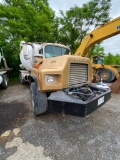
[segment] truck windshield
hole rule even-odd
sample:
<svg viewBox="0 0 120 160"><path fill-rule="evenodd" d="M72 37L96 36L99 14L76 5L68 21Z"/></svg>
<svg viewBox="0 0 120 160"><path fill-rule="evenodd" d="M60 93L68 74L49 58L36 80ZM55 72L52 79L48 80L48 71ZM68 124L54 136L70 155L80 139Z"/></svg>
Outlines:
<svg viewBox="0 0 120 160"><path fill-rule="evenodd" d="M45 46L45 56L46 58L59 56L64 55L69 55L70 50L66 48L57 46L49 45L47 46Z"/></svg>

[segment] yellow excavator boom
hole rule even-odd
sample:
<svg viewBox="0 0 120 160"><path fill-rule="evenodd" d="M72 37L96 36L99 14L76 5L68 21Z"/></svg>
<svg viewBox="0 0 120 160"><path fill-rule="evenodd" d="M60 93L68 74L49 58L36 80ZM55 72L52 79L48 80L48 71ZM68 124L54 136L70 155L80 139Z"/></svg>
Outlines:
<svg viewBox="0 0 120 160"><path fill-rule="evenodd" d="M106 39L114 36L120 33L120 17L118 17L101 26L94 30L85 37L80 45L76 51L74 55L79 55L83 57L88 57L90 53L89 52L90 48L91 48L96 44ZM96 79L97 75L99 78L97 78L97 79L101 78L101 77L104 78L105 82L112 82L116 77L117 81L116 81L112 84L111 89L113 93L120 93L120 75L118 69L113 66L101 64L95 64L91 58L91 61L93 69L93 80L97 80Z"/></svg>
<svg viewBox="0 0 120 160"><path fill-rule="evenodd" d="M101 42L101 41L114 36L120 33L120 17L119 17L115 19L110 21L107 23L94 30L86 36L83 40L81 44L76 51L74 55L78 55L87 57L89 55L88 51L89 53L89 49L97 43Z"/></svg>

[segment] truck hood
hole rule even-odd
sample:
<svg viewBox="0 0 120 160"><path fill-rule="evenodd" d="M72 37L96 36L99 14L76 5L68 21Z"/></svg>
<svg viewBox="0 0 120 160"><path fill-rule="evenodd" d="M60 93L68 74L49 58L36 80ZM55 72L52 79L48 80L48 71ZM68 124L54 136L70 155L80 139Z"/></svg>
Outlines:
<svg viewBox="0 0 120 160"><path fill-rule="evenodd" d="M72 63L77 63L90 64L90 62L89 58L78 56L67 55L63 55L63 56L54 57L45 59L43 59L43 63L41 64L39 68L40 70L43 69L49 69L47 68L52 69L56 69L60 68L58 69L62 68L61 69L65 67L69 62L69 64Z"/></svg>

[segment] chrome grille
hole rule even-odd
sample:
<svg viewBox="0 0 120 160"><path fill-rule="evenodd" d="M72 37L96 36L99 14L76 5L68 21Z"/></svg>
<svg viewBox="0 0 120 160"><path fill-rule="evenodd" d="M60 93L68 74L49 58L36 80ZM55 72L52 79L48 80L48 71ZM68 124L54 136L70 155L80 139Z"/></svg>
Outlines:
<svg viewBox="0 0 120 160"><path fill-rule="evenodd" d="M75 63L71 63L70 66L69 81L69 86L83 83L87 82L88 76L88 65L86 64Z"/></svg>

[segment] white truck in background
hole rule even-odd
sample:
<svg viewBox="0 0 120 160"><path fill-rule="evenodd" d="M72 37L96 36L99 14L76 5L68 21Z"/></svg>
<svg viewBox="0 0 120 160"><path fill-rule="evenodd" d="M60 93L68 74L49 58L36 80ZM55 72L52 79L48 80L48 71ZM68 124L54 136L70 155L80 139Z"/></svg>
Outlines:
<svg viewBox="0 0 120 160"><path fill-rule="evenodd" d="M3 50L0 46L0 89L6 89L8 85L8 71L12 70L9 68L8 67L6 61L6 60L3 53Z"/></svg>

